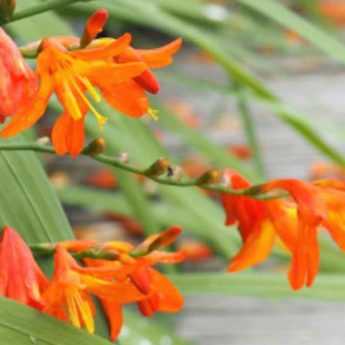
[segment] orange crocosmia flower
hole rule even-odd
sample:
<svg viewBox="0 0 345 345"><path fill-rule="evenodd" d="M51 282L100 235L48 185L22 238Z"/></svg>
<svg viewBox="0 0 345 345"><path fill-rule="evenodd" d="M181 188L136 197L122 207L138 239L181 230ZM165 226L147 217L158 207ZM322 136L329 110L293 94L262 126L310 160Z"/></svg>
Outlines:
<svg viewBox="0 0 345 345"><path fill-rule="evenodd" d="M290 280L294 288L300 288L305 284L311 286L319 270L319 262L320 258L319 247L317 237L317 230L322 229L327 230L332 238L341 249L345 251L345 229L344 225L345 209L345 182L334 180L320 180L312 183L308 183L298 180L288 179L286 180L275 180L268 183L262 187L263 191L270 191L276 189L286 190L294 201L298 217L298 230L295 247L292 252L292 261L290 273Z"/></svg>
<svg viewBox="0 0 345 345"><path fill-rule="evenodd" d="M227 216L227 224L233 224L237 222L244 244L238 255L233 259L229 267L229 271L237 271L261 262L266 259L276 239L280 240L290 252L292 256L289 278L290 283L293 289L298 289L304 286L311 286L318 272L320 256L317 238L317 231L322 228L328 230L331 236L341 249L345 251L345 229L343 223L345 215L345 185L342 181L323 180L312 183L292 179L274 180L260 186L262 192L269 192L275 190L282 190L289 193L289 197L283 199L269 200L257 200L248 196L236 196L224 193L222 195L222 200ZM236 189L249 187L248 182L238 175L228 172L231 182L231 186Z"/></svg>
<svg viewBox="0 0 345 345"><path fill-rule="evenodd" d="M114 261L91 259L85 259L84 261L88 268L95 269L94 274L97 276L101 275L105 279L112 282L116 281L120 284L129 284L134 291L137 291L137 295L133 293L121 302L108 297L100 298L109 322L111 339L115 341L120 332L123 320L122 309L123 304L127 303L136 302L141 313L146 316L150 316L156 312L177 312L183 307L183 298L179 292L169 279L154 269L152 266L157 263L177 263L184 260L184 254L180 252L174 253L168 253L155 250L156 247L169 245L180 232L180 228L173 227L162 233L161 237L158 235L152 235L145 241L135 249L126 243L116 242L107 243L103 248L107 250L115 250L120 253L119 259ZM137 256L144 253L142 256L134 257L135 252ZM148 253L149 248L154 250Z"/></svg>
<svg viewBox="0 0 345 345"><path fill-rule="evenodd" d="M181 232L180 227L172 227L167 230L157 235L151 235L131 253L148 253L142 256L137 259L124 255L122 259L134 268L129 274L131 281L146 297L137 302L139 309L144 316L150 316L157 312L177 312L182 308L184 303L183 298L171 281L152 267L154 265L158 263L171 264L175 264L185 260L185 256L183 252L164 252L157 249L171 244Z"/></svg>
<svg viewBox="0 0 345 345"><path fill-rule="evenodd" d="M232 225L237 224L244 244L239 253L234 257L229 266L229 271L233 272L238 271L263 262L269 254L273 246L276 239L280 238L287 248L291 250L294 248L296 234L297 230L296 213L294 207L287 202L279 200L265 201L257 200L248 196L237 196L222 192L221 197L226 214L226 225ZM250 187L250 183L237 173L227 170L224 175L229 179L229 186L234 189L244 189Z"/></svg>
<svg viewBox="0 0 345 345"><path fill-rule="evenodd" d="M0 265L1 269L0 274L0 295L35 308L40 309L43 307L42 300L42 293L45 289L47 287L48 281L35 261L30 249L16 231L9 227L4 227L3 234L0 243Z"/></svg>
<svg viewBox="0 0 345 345"><path fill-rule="evenodd" d="M25 62L17 46L1 27L0 29L0 73L1 77L0 82L0 122L3 122L7 116L11 116L15 114L18 108L23 108L31 100L37 89L38 85L38 81L36 76L29 66Z"/></svg>
<svg viewBox="0 0 345 345"><path fill-rule="evenodd" d="M43 295L44 305L43 311L62 320L68 320L77 328L85 327L89 333L94 333L94 306L90 295L93 294L100 298L107 298L111 301L119 303L139 299L141 295L136 289L133 289L131 284L119 283L104 280L100 277L93 275L96 269L92 270L81 267L73 258L62 245L57 245L54 260L54 272L52 280Z"/></svg>
<svg viewBox="0 0 345 345"><path fill-rule="evenodd" d="M164 46L154 49L135 49L130 46L125 47L120 53L113 57L113 61L120 64L133 62L132 63L138 62L144 63L146 68L138 75L121 83L112 83L110 88L109 86L102 88L102 92L108 103L121 112L127 115L138 117L148 114L154 117L156 113L149 106L148 98L145 91L156 95L160 89L160 84L150 69L162 68L167 66L172 63L173 57L181 47L182 43L181 38L176 40ZM103 9L99 9L90 17L85 26L84 34L81 42L89 40L96 37L97 33L101 32L106 23L108 16L107 10ZM97 59L101 57L97 50L101 47L105 49L112 46L117 40L110 38L103 38L94 40L84 49L77 53L80 58ZM103 54L102 58L107 59L109 58Z"/></svg>
<svg viewBox="0 0 345 345"><path fill-rule="evenodd" d="M142 73L147 68L144 62L116 63L112 60L117 56L129 45L131 38L127 33L107 46L92 49L92 55L84 54L85 49L69 51L56 39L44 39L41 44L41 50L37 59L37 67L36 72L40 81L39 90L26 107L22 107L12 116L11 121L0 131L0 136L4 138L12 136L32 126L44 113L47 107L49 99L54 92L63 107L63 112L56 122L52 132L52 142L58 154L64 154L69 153L73 156L78 155L83 148L84 140L84 123L86 112L91 111L95 116L101 127L106 122L106 118L98 112L93 103L102 101L97 89L101 91L110 104L113 97L117 98L115 86L123 83ZM85 95L86 91L93 102Z"/></svg>
<svg viewBox="0 0 345 345"><path fill-rule="evenodd" d="M128 89L136 90L135 94L142 94L142 100L144 100L141 105L137 103L136 107L131 106L131 111L133 115L142 113L143 112L150 112L150 109L140 109L144 104L148 103L147 96L145 95L145 91L156 95L160 89L159 83L155 76L151 71L151 69L162 68L167 66L172 63L172 56L177 53L182 44L182 39L179 38L162 47L154 49L135 49L131 47L127 47L116 59L119 63L125 63L138 61L144 62L147 68L142 74L127 82L127 84L119 85L118 90L119 92L126 93L127 88ZM123 110L125 113L127 109L126 105Z"/></svg>
<svg viewBox="0 0 345 345"><path fill-rule="evenodd" d="M160 89L160 84L150 69L162 68L167 66L172 63L173 57L178 51L182 44L182 39L179 38L168 44L159 48L151 49L136 49L130 46L126 47L120 54L116 56L114 60L118 63L141 62L145 64L146 68L139 76L120 84L114 85L111 90L110 97L114 92L118 97L111 97L107 100L112 106L124 113L133 116L141 116L148 113L154 116L153 110L149 107L149 102L145 92L146 91L153 94L157 94ZM110 38L103 38L94 41L91 45L95 47L112 45L114 40ZM108 90L104 90L104 94L108 94ZM93 50L89 48L89 53Z"/></svg>
<svg viewBox="0 0 345 345"><path fill-rule="evenodd" d="M120 261L112 261L89 259L84 260L88 268L93 268L104 269L103 273L96 273L96 275L101 275L111 281L117 281L121 284L126 284L127 289L131 288L133 292L120 302L110 297L101 297L100 299L109 323L110 333L111 340L115 341L120 333L123 321L123 314L122 309L124 304L136 302L141 313L145 316L150 316L156 312L166 312L170 313L177 312L183 307L183 298L179 292L170 280L151 267L156 262L162 260L165 264L168 260L174 263L182 260L182 255L166 253L164 257L158 258L156 253L150 257L136 259L123 255Z"/></svg>

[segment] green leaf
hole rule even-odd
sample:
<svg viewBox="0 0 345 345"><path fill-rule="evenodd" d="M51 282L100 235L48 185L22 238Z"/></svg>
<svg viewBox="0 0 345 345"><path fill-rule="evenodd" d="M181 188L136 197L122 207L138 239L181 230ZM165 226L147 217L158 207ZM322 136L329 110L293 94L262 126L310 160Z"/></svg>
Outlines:
<svg viewBox="0 0 345 345"><path fill-rule="evenodd" d="M320 29L289 9L278 1L276 0L237 0L237 2L254 10L264 15L274 21L287 28L297 32L302 36L329 56L341 62L345 63L345 49L344 45L325 32Z"/></svg>
<svg viewBox="0 0 345 345"><path fill-rule="evenodd" d="M195 273L179 275L171 275L169 276L177 286L181 290L183 294L210 294L240 296L246 296L270 298L281 298L285 297L302 298L309 298L327 300L345 300L345 291L344 289L345 279L343 275L333 275L319 274L312 288L306 288L296 291L291 289L287 280L280 275L271 273L261 272L222 274L223 273Z"/></svg>
<svg viewBox="0 0 345 345"><path fill-rule="evenodd" d="M150 234L158 232L160 229L156 220L156 218L149 205L146 197L142 187L135 177L119 169L114 168L117 177L122 191L126 198L127 202L127 207L131 209L134 217L141 223L143 227L146 234Z"/></svg>
<svg viewBox="0 0 345 345"><path fill-rule="evenodd" d="M159 345L163 344L186 345L191 343L179 337L171 334L170 330L158 323L158 319L154 320L142 317L137 315L132 312L126 312L125 315L126 325L128 326L123 329L119 338L119 343L122 345L145 344L154 344Z"/></svg>
<svg viewBox="0 0 345 345"><path fill-rule="evenodd" d="M17 229L24 237L29 242L33 243L51 241L55 241L72 238L72 234L70 226L55 194L39 161L34 153L24 152L3 152L0 152L0 166L2 182L0 186L0 219L2 225L8 225ZM21 139L17 138L11 141L17 142Z"/></svg>
<svg viewBox="0 0 345 345"><path fill-rule="evenodd" d="M86 208L90 212L112 212L134 217L136 216L128 205L127 199L120 193L115 193L77 186L70 186L57 191L61 201L67 205L77 206ZM180 224L183 228L190 229L193 233L197 233L200 228L200 221L195 222L193 216L192 218L183 206L179 207L164 202L151 202L146 206L150 207L150 211L154 216L157 221L160 228L165 228L170 226L175 223Z"/></svg>
<svg viewBox="0 0 345 345"><path fill-rule="evenodd" d="M54 318L48 316L33 309L4 298L0 298L0 339L3 344L24 345L62 345L74 345L78 344L89 345L110 345L111 343L103 338L96 336L91 336L84 331L75 328Z"/></svg>

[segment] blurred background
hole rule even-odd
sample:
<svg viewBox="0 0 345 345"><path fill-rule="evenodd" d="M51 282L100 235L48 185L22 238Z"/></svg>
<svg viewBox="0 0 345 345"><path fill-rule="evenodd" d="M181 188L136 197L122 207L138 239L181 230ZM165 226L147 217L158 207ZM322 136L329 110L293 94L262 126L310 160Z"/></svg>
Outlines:
<svg viewBox="0 0 345 345"><path fill-rule="evenodd" d="M211 167L236 169L254 183L273 178L292 177L310 179L326 177L345 179L344 115L345 57L345 0L240 0L236 1L178 0L111 0L72 5L53 16L44 14L8 26L22 43L39 38L44 26L48 34L81 33L86 17L95 9L106 6L112 16L103 35L116 37L125 32L132 32L136 49L157 47L179 37L184 39L184 45L171 67L157 72L162 92L151 99L153 107L158 110L159 120L146 119L135 121L115 113L104 105L104 111L112 117L102 134L91 120L88 124L89 137L103 135L107 142L107 153L127 158L130 163L144 168L161 157L167 157L190 177L197 177ZM46 168L78 238L104 241L118 239L139 242L147 234L178 224L184 228L184 234L174 249L184 250L188 258L184 264L168 272L187 295L185 311L175 317L160 316L154 325L129 314L120 344L156 345L185 344L189 343L221 345L320 344L342 344L344 339L345 291L341 278L345 271L345 257L331 244L326 236L321 238L322 273L311 291L296 293L290 292L285 276L289 259L284 251L278 248L270 261L250 272L225 276L224 271L228 260L241 245L235 228L224 227L224 215L216 195L197 190L159 186L151 181L102 166L83 156L75 160L51 156L43 158ZM40 122L37 137L50 135L51 122Z"/></svg>

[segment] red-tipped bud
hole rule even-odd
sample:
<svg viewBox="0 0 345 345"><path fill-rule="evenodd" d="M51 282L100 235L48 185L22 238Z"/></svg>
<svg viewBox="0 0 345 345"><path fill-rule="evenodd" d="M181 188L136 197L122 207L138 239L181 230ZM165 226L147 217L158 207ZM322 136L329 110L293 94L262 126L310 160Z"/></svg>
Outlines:
<svg viewBox="0 0 345 345"><path fill-rule="evenodd" d="M137 246L131 253L132 256L144 256L154 251L170 245L176 241L177 237L181 234L182 230L180 227L174 226L163 232L149 236L146 240Z"/></svg>
<svg viewBox="0 0 345 345"><path fill-rule="evenodd" d="M88 45L92 40L96 38L99 33L102 32L105 25L108 19L109 15L107 10L103 8L101 8L95 12L88 18L81 41L81 47L84 47Z"/></svg>
<svg viewBox="0 0 345 345"><path fill-rule="evenodd" d="M140 76L134 78L135 81L142 87L147 91L153 94L157 94L160 90L160 86L158 81L154 74L149 70L145 70Z"/></svg>
<svg viewBox="0 0 345 345"><path fill-rule="evenodd" d="M164 247L166 247L170 245L176 241L177 237L181 234L182 230L182 229L176 226L170 228L163 232L157 235L157 236L151 243L148 248L148 252Z"/></svg>

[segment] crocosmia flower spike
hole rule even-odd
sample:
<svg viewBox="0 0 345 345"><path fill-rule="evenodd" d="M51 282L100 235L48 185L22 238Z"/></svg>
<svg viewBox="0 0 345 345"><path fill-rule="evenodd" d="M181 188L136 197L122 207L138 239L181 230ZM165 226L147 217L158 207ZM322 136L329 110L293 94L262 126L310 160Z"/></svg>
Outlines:
<svg viewBox="0 0 345 345"><path fill-rule="evenodd" d="M43 309L42 293L48 284L48 281L35 261L30 249L16 231L9 227L5 227L2 236L0 243L0 295L38 309Z"/></svg>

